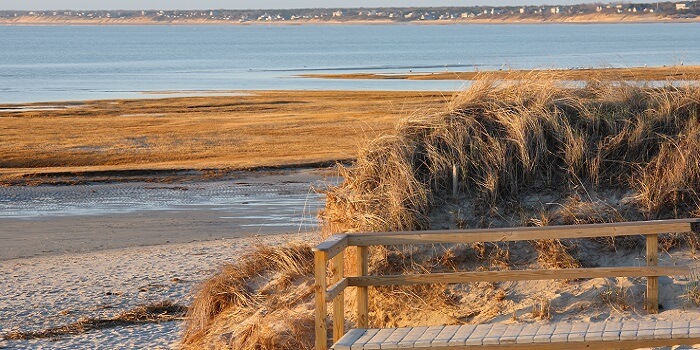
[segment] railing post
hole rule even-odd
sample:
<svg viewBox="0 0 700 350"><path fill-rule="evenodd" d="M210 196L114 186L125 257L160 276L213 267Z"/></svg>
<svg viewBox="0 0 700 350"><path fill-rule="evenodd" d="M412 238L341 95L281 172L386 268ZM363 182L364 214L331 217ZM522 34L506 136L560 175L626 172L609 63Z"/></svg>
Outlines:
<svg viewBox="0 0 700 350"><path fill-rule="evenodd" d="M368 287L357 287L357 293L356 297L357 303L357 328L368 328ZM368 273L368 246L357 246L356 263L356 276L366 276Z"/></svg>
<svg viewBox="0 0 700 350"><path fill-rule="evenodd" d="M645 305L648 313L653 314L658 313L658 307L659 303L658 298L658 277L648 276L647 281L646 296ZM658 234L646 234L646 256L647 266L658 266Z"/></svg>
<svg viewBox="0 0 700 350"><path fill-rule="evenodd" d="M323 251L314 251L315 267L315 312L315 350L327 350L328 346L326 321L327 317L327 307L326 302L327 280L326 282L327 270L326 266L327 258L327 253Z"/></svg>
<svg viewBox="0 0 700 350"><path fill-rule="evenodd" d="M344 334L345 323L344 314L344 303L345 305L344 290L340 294L333 299L333 343L337 342ZM344 276L344 252L342 251L332 259L332 276L331 283L338 283Z"/></svg>

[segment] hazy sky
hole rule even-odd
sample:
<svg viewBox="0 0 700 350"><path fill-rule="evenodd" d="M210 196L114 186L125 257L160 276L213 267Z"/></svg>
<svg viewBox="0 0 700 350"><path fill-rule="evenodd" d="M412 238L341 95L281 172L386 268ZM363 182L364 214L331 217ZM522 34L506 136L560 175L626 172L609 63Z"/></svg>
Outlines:
<svg viewBox="0 0 700 350"><path fill-rule="evenodd" d="M302 0L291 1L273 0L201 0L195 1L187 0L51 0L0 0L0 10L81 9L210 9L214 8L237 9L253 9L327 7L367 7L390 6L394 7L415 6L436 6L509 5L571 4L592 2L595 0L502 0L498 1L478 0L326 0L322 1Z"/></svg>

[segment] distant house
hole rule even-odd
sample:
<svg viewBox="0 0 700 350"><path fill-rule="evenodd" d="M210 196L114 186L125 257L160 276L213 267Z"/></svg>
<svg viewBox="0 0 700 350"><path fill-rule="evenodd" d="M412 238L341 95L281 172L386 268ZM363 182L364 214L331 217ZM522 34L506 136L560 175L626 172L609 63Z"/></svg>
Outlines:
<svg viewBox="0 0 700 350"><path fill-rule="evenodd" d="M340 10L332 12L332 17L342 17L343 15L343 11Z"/></svg>
<svg viewBox="0 0 700 350"><path fill-rule="evenodd" d="M520 8L519 11L520 14L524 14L525 12L525 8Z"/></svg>
<svg viewBox="0 0 700 350"><path fill-rule="evenodd" d="M688 9L687 5L685 4L687 3L677 3L675 4L676 10L684 10Z"/></svg>

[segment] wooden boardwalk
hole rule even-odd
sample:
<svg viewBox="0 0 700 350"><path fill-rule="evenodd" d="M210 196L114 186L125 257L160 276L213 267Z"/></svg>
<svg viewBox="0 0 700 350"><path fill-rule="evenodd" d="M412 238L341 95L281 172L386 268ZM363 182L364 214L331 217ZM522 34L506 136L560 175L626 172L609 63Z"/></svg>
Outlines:
<svg viewBox="0 0 700 350"><path fill-rule="evenodd" d="M464 325L377 329L352 329L331 347L335 350L396 349L416 348L445 349L449 350L474 348L483 349L512 348L527 349L630 348L658 346L663 345L700 344L700 320L693 321L642 321L606 322L596 323L502 324Z"/></svg>
<svg viewBox="0 0 700 350"><path fill-rule="evenodd" d="M688 344L700 344L700 320L689 323L664 321L578 324L476 325L374 329L369 328L368 287L392 285L438 284L532 280L543 280L646 276L645 310L651 314L658 313L659 276L689 275L689 266L658 266L658 235L665 233L700 233L700 218L563 226L377 233L333 235L314 248L315 262L315 323L316 327L315 344L317 350L328 350L327 325L328 312L327 303L332 303L332 348L338 350L424 348L452 350L476 347L499 349L514 347L525 349L632 348ZM632 236L644 234L646 243L646 266L616 266L591 268L491 271L467 271L402 275L370 275L368 267L369 247L379 245L436 244L515 241L550 239ZM345 333L345 291L349 288L355 288L357 328ZM349 247L355 247L355 271L351 276L345 273L344 251Z"/></svg>

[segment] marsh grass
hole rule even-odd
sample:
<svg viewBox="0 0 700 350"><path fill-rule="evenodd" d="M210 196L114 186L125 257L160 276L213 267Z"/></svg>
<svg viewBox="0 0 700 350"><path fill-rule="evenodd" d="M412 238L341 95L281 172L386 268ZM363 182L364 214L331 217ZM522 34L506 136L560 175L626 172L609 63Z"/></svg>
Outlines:
<svg viewBox="0 0 700 350"><path fill-rule="evenodd" d="M433 92L291 91L260 91L240 96L218 96L102 101L90 101L55 111L0 112L2 123L2 141L0 147L0 183L50 182L59 175L93 178L99 176L114 180L141 172L146 180L158 172L190 170L201 170L213 175L226 170L317 164L348 160L355 157L359 138L373 138L391 131L397 120L409 111L444 102L442 94Z"/></svg>

